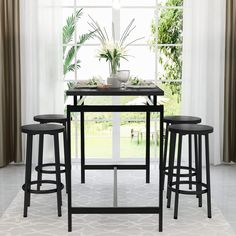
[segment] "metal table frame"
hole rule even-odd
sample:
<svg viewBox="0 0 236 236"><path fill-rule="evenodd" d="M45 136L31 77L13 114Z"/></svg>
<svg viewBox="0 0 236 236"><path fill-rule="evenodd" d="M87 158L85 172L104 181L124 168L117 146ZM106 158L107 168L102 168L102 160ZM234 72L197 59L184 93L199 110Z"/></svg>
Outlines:
<svg viewBox="0 0 236 236"><path fill-rule="evenodd" d="M72 232L72 214L159 214L159 232L162 232L163 224L163 191L162 187L163 175L163 116L164 110L163 105L157 105L157 96L161 96L165 94L161 89L157 88L153 89L128 89L124 90L117 88L119 89L109 89L105 90L93 89L73 89L66 91L66 96L73 96L73 105L67 105L67 118L68 122L67 129L67 152L66 165L68 197L68 231ZM116 202L113 207L72 207L71 178L71 113L80 111L81 121L81 182L85 184L85 170L100 169L113 169L116 174L118 169L146 169L146 183L150 182L150 112L156 112L160 113L160 146L159 169L159 206L143 207L119 207ZM86 165L85 160L84 126L84 112L146 112L146 156L145 165L122 165L118 164L112 165L105 165L101 164L97 165ZM146 105L84 105L85 96L105 96L103 95L112 96L130 96L134 95L139 96L147 96L150 103Z"/></svg>

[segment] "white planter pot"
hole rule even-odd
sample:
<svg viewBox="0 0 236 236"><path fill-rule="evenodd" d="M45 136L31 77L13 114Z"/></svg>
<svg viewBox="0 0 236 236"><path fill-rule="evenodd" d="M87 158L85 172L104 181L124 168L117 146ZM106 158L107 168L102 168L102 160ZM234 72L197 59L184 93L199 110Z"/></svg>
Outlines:
<svg viewBox="0 0 236 236"><path fill-rule="evenodd" d="M116 76L112 76L112 74L110 78L109 76L107 79L107 84L108 84L113 88L120 88L121 84L121 83Z"/></svg>

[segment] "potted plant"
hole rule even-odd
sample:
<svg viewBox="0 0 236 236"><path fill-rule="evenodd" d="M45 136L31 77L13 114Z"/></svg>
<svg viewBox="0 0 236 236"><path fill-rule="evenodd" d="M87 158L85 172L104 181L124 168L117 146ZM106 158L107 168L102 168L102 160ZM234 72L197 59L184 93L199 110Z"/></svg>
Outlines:
<svg viewBox="0 0 236 236"><path fill-rule="evenodd" d="M110 74L110 78L112 81L113 87L118 87L119 85L120 87L119 82L116 78L117 78L117 71L119 68L121 59L128 60L127 57L129 56L127 52L127 47L133 43L143 38L143 37L138 38L134 40L127 42L127 40L131 33L135 28L136 27L134 24L135 19L132 19L130 23L127 26L122 35L118 41L116 40L114 28L114 24L112 24L112 36L110 39L105 28L102 29L98 23L90 16L91 21L89 24L94 32L94 37L97 37L100 42L101 42L101 46L99 50L98 51L98 56L99 60L104 59L109 63Z"/></svg>

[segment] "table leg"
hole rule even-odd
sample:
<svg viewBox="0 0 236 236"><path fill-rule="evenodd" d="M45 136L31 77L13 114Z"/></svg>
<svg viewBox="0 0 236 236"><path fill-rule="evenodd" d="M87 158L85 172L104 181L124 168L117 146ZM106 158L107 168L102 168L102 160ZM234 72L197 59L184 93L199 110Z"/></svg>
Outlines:
<svg viewBox="0 0 236 236"><path fill-rule="evenodd" d="M66 167L67 183L67 187L68 195L67 193L68 199L68 232L71 232L72 230L72 224L71 201L72 196L71 189L71 118L70 109L68 105L67 108L67 121L68 123L66 135L67 143L67 147L66 149L67 153L65 161L66 159Z"/></svg>
<svg viewBox="0 0 236 236"><path fill-rule="evenodd" d="M163 181L164 177L163 158L163 122L164 110L162 105L162 108L160 112L160 148L159 165L159 232L162 232L163 228Z"/></svg>
<svg viewBox="0 0 236 236"><path fill-rule="evenodd" d="M146 183L150 183L150 112L146 112Z"/></svg>
<svg viewBox="0 0 236 236"><path fill-rule="evenodd" d="M117 187L118 189L117 182L117 167L114 167L114 179L113 194L113 207L118 207L118 198Z"/></svg>
<svg viewBox="0 0 236 236"><path fill-rule="evenodd" d="M84 168L85 162L85 143L84 138L85 140L84 129L84 112L81 112L81 183L85 183L85 166Z"/></svg>

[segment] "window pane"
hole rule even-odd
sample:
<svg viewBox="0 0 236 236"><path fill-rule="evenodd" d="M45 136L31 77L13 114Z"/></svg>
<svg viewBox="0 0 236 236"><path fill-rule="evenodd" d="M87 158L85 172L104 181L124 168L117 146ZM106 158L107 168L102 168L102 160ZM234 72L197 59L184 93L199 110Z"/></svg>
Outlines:
<svg viewBox="0 0 236 236"><path fill-rule="evenodd" d="M146 127L145 118L141 119L143 120L139 119L136 121L122 120L122 122L120 128L120 157L123 158L141 158L145 161L146 141ZM159 125L155 126L155 124L154 120L151 121L150 130L150 158L154 158L155 151L159 150L158 149L158 142L157 144Z"/></svg>
<svg viewBox="0 0 236 236"><path fill-rule="evenodd" d="M139 1L135 0L120 0L121 6L151 6L155 7L156 1L157 0L137 0Z"/></svg>
<svg viewBox="0 0 236 236"><path fill-rule="evenodd" d="M154 9L133 9L127 8L129 9L121 9L121 16L120 14L121 21L120 25L121 31L121 35L125 29L132 19L135 19L134 24L136 27L131 33L127 39L127 42L130 42L141 37L145 37L144 38L135 42L137 44L138 44L142 43L147 44L150 38L151 34L151 26L152 20L154 17Z"/></svg>
<svg viewBox="0 0 236 236"><path fill-rule="evenodd" d="M86 158L100 158L111 159L112 157L112 125L111 121L86 121L85 124L85 150Z"/></svg>
<svg viewBox="0 0 236 236"><path fill-rule="evenodd" d="M181 9L176 9L172 8L174 9L160 9L159 13L158 28L158 43L165 44L181 44L183 40L182 38L183 28L183 10Z"/></svg>
<svg viewBox="0 0 236 236"><path fill-rule="evenodd" d="M98 0L100 1L96 0L76 0L77 7L78 6L82 6L80 5L85 6L111 6L112 4L112 0Z"/></svg>
<svg viewBox="0 0 236 236"><path fill-rule="evenodd" d="M82 66L77 70L77 79L80 80L88 79L93 77L94 76L101 76L105 81L109 74L109 67L108 63L104 60L99 61L97 54L98 46L82 46L79 51L78 50L77 56L81 61L80 65Z"/></svg>
<svg viewBox="0 0 236 236"><path fill-rule="evenodd" d="M183 1L185 0L158 0L159 4L163 6L183 6Z"/></svg>
<svg viewBox="0 0 236 236"><path fill-rule="evenodd" d="M176 115L180 114L181 110L181 98L182 88L181 83L177 82L164 83L164 82L158 86L164 90L165 94L164 97L159 97L157 101L163 104L164 104L164 111L165 115ZM172 90L177 91L174 95Z"/></svg>
<svg viewBox="0 0 236 236"><path fill-rule="evenodd" d="M89 24L87 24L92 22L93 21L89 18L91 17L99 24L101 28L105 28L110 39L112 36L112 23L111 25L112 19L112 12L111 8L83 8L83 15L78 21L76 31L77 29L77 41L78 43L81 34L84 34L89 32L93 30ZM90 44L92 43L95 43L100 44L100 41L96 38L92 38L85 42Z"/></svg>
<svg viewBox="0 0 236 236"><path fill-rule="evenodd" d="M149 46L130 46L128 49L128 55L131 55L128 57L128 61L122 60L121 63L121 69L126 69L130 70L130 75L133 76L137 76L142 79L149 80L154 80L155 78L155 54L150 50Z"/></svg>
<svg viewBox="0 0 236 236"><path fill-rule="evenodd" d="M61 5L66 6L74 6L74 0L63 0L59 1Z"/></svg>

